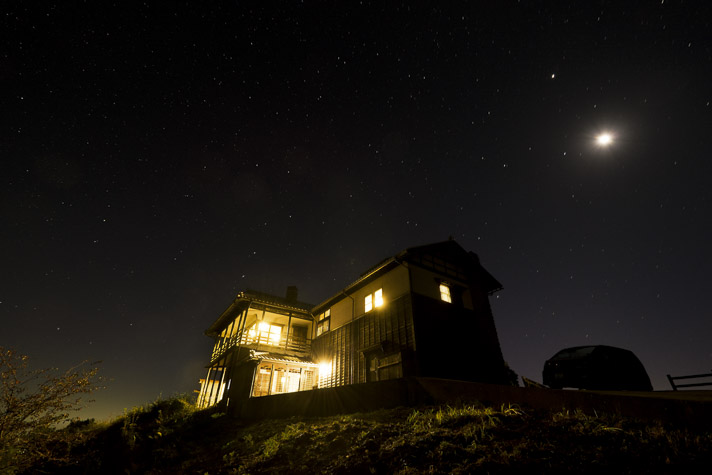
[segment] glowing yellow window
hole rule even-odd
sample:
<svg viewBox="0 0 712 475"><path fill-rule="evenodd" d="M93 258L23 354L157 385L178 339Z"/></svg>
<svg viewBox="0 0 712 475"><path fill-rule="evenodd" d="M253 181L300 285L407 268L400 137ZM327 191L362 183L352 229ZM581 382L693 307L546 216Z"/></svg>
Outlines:
<svg viewBox="0 0 712 475"><path fill-rule="evenodd" d="M384 302L383 300L382 289L377 289L374 295L374 305L376 308L382 306Z"/></svg>
<svg viewBox="0 0 712 475"><path fill-rule="evenodd" d="M282 327L278 325L274 325L264 322L259 322L251 327L248 332L250 342L255 343L274 345L279 345L281 337L281 333Z"/></svg>
<svg viewBox="0 0 712 475"><path fill-rule="evenodd" d="M375 308L381 307L384 303L382 289L377 289L374 294L370 294L365 297L365 312L368 312Z"/></svg>
<svg viewBox="0 0 712 475"><path fill-rule="evenodd" d="M439 286L441 300L450 303L452 303L451 293L450 292L450 288L448 285L441 283Z"/></svg>
<svg viewBox="0 0 712 475"><path fill-rule="evenodd" d="M281 332L282 328L280 326L270 325L269 336L269 344L275 345L279 345L281 337Z"/></svg>

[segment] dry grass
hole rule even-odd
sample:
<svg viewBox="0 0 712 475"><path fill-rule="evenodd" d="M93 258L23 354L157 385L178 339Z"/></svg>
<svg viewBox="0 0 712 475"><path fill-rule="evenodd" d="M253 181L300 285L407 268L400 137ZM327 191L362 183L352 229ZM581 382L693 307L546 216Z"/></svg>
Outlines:
<svg viewBox="0 0 712 475"><path fill-rule="evenodd" d="M617 473L682 473L707 468L712 464L712 432L691 432L685 428L579 411L533 411L514 406L487 407L474 404L405 408L323 418L295 418L247 423L216 412L194 410L181 398L156 403L132 411L110 424L84 426L82 442L73 449L73 463L63 466L34 467L56 473L199 473L204 474L283 473L518 473L525 471L540 473L596 473L606 471Z"/></svg>

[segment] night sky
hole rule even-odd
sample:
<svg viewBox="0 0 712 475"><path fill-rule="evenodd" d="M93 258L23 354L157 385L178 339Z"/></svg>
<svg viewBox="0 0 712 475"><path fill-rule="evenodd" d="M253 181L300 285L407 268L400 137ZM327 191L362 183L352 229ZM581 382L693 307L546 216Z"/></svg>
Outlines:
<svg viewBox="0 0 712 475"><path fill-rule="evenodd" d="M490 299L505 359L518 374L540 381L544 361L565 346L605 344L632 349L646 366L655 389L670 389L665 377L712 370L712 316L710 311L712 248L712 32L708 2L657 1L479 2L430 6L344 2L209 2L3 2L0 29L0 343L30 355L35 365L67 368L84 360L99 360L108 387L82 415L103 418L158 398L197 389L213 343L203 332L243 288L283 295L288 285L298 285L300 300L317 304L347 285L371 265L406 248L452 238L479 255L482 263L505 287ZM608 146L597 145L596 136L607 131L614 139Z"/></svg>

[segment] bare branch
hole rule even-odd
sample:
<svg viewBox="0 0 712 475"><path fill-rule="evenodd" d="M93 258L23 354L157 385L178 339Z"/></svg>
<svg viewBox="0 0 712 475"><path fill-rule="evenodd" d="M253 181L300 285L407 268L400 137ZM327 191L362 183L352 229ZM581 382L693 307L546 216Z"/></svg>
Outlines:
<svg viewBox="0 0 712 475"><path fill-rule="evenodd" d="M63 373L58 373L56 369L29 369L29 357L19 354L16 350L0 347L0 473L12 473L30 466L38 459L51 460L61 456L53 453L50 448L58 439L58 427L62 424L70 421L69 414L83 408L85 396L99 389L98 364L84 362L71 368Z"/></svg>

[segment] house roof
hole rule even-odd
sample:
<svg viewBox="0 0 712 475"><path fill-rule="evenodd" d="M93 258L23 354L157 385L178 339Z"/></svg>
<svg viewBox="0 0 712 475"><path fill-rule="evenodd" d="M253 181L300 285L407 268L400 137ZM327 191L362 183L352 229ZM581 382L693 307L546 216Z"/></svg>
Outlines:
<svg viewBox="0 0 712 475"><path fill-rule="evenodd" d="M209 336L214 336L224 328L231 320L237 314L254 303L265 305L286 311L311 316L310 310L314 305L250 289L247 289L238 293L233 302L228 307L204 333Z"/></svg>
<svg viewBox="0 0 712 475"><path fill-rule="evenodd" d="M408 248L394 256L385 258L362 274L357 279L342 290L316 306L306 303L250 289L238 293L234 301L204 333L209 336L215 336L238 313L253 303L267 305L287 311L291 311L311 316L330 306L345 295L362 287L372 280L405 263L426 266L424 256L434 256L446 262L455 263L466 271L466 278L474 279L490 294L502 289L502 284L496 279L480 264L479 257L473 252L468 252L455 241L451 239L446 241Z"/></svg>
<svg viewBox="0 0 712 475"><path fill-rule="evenodd" d="M479 279L482 286L489 294L495 293L503 288L502 284L487 271L481 264L478 255L472 251L467 251L454 240L450 239L449 240L436 243L409 248L399 254L403 259L407 259L424 254L430 254L442 257L461 264L468 270L470 275Z"/></svg>
<svg viewBox="0 0 712 475"><path fill-rule="evenodd" d="M313 306L313 304L298 301L254 290L248 289L241 292L237 295L236 299L244 299L281 307L285 309L297 310L308 313Z"/></svg>
<svg viewBox="0 0 712 475"><path fill-rule="evenodd" d="M302 358L273 353L257 353L253 356L261 361L267 361L279 363L298 364L304 366L310 366L315 367L319 366L316 363L312 362L310 358Z"/></svg>
<svg viewBox="0 0 712 475"><path fill-rule="evenodd" d="M384 259L361 275L358 279L333 296L322 302L312 309L312 313L316 314L328 307L348 293L352 292L365 285L373 279L406 262L422 265L422 255L429 255L437 256L446 261L458 263L466 269L469 276L478 280L485 290L490 294L502 289L502 284L496 279L480 264L479 257L473 252L468 252L452 239L441 242L408 248L393 256Z"/></svg>

